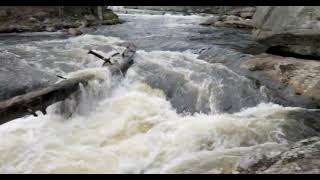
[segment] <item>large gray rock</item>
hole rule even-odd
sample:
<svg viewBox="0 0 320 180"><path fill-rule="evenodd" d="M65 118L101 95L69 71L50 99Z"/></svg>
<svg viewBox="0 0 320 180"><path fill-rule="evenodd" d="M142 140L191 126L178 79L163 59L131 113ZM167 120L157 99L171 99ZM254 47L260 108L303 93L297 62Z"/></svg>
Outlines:
<svg viewBox="0 0 320 180"><path fill-rule="evenodd" d="M279 52L286 52L293 53L301 55L307 55L319 57L320 55L320 6L265 6L261 7L257 7L256 13L254 15L253 19L256 29L254 32L254 36L258 41L263 43L271 47L275 47Z"/></svg>
<svg viewBox="0 0 320 180"><path fill-rule="evenodd" d="M219 16L215 16L211 17L205 21L199 24L202 25L207 26L214 25L216 22L221 20L221 17Z"/></svg>
<svg viewBox="0 0 320 180"><path fill-rule="evenodd" d="M256 9L255 7L238 7L240 8L236 8L229 12L231 13L228 13L233 15L240 16L242 15L240 14L248 13L249 15L249 13L253 15L255 13Z"/></svg>
<svg viewBox="0 0 320 180"><path fill-rule="evenodd" d="M276 102L288 106L298 106L308 108L320 108L320 81L319 77L320 73L320 62L318 61L309 60L294 58L288 58L266 54L261 54L253 58L241 63L240 68L245 69L249 71L247 75L248 76L259 81L277 94L274 100Z"/></svg>
<svg viewBox="0 0 320 180"><path fill-rule="evenodd" d="M225 15L221 16L217 16L211 17L205 21L201 23L200 24L200 25L209 26L221 27L238 28L251 29L254 27L253 24L252 19L246 19L233 15Z"/></svg>
<svg viewBox="0 0 320 180"><path fill-rule="evenodd" d="M222 21L217 21L214 25L214 26L219 27L225 27L236 28L251 29L253 28L252 21L250 20L228 20L221 22Z"/></svg>
<svg viewBox="0 0 320 180"><path fill-rule="evenodd" d="M268 173L275 174L320 174L320 137L314 137L312 138L306 139L298 142L292 145L288 150L273 157L265 157L260 160L256 163L253 164L246 168L246 170L240 169L239 171L242 173L253 173L264 174Z"/></svg>
<svg viewBox="0 0 320 180"><path fill-rule="evenodd" d="M222 51L220 56L212 56L205 53L200 54L199 58L211 63L219 63L223 64L237 73L247 77L257 83L257 86L265 86L269 91L270 101L286 106L292 106L316 109L320 109L320 81L319 77L320 73L320 62L318 61L301 59L297 58L277 56L268 54L262 54L253 56L244 56L243 59L240 55L234 56L228 56L229 52ZM238 59L230 58L232 57L238 57Z"/></svg>
<svg viewBox="0 0 320 180"><path fill-rule="evenodd" d="M245 18L249 18L249 19L253 17L254 13L255 12L241 12L240 15L240 17Z"/></svg>
<svg viewBox="0 0 320 180"><path fill-rule="evenodd" d="M0 61L0 101L8 99L31 91L40 89L45 87L53 83L58 80L58 78L45 72L39 70L29 65L24 61L13 57L11 61L6 60Z"/></svg>
<svg viewBox="0 0 320 180"><path fill-rule="evenodd" d="M73 36L77 36L83 34L81 30L77 28L69 28L68 30L68 34Z"/></svg>

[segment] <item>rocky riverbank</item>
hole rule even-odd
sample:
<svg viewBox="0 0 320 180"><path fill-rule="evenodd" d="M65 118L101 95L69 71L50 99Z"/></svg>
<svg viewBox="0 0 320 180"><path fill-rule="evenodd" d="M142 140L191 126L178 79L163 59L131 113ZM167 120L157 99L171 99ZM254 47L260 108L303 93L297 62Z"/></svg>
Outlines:
<svg viewBox="0 0 320 180"><path fill-rule="evenodd" d="M200 58L212 63L222 63L234 71L247 77L256 83L257 88L267 87L270 101L287 106L294 106L315 109L320 109L320 53L319 49L320 15L320 7L296 6L282 6L276 7L271 6L267 7L258 7L252 18L253 37L260 43L267 47L266 52L252 57L240 58L236 61L220 57L211 57L204 51L200 56ZM245 167L239 167L237 172L244 173L262 174L269 173L282 173L286 174L303 173L319 173L319 131L319 110L311 111L303 111L303 110L287 116L296 119L303 126L308 126L305 132L315 132L314 137L306 137L302 141L297 139L289 144L286 150L276 155L270 157L264 156L254 163L250 164ZM232 25L227 19L233 18L239 22L243 21L238 16L223 15L227 18L222 18L223 16L212 17L201 25L215 26L219 27L220 25L226 27L239 28L239 26ZM292 137L296 136L292 133Z"/></svg>
<svg viewBox="0 0 320 180"><path fill-rule="evenodd" d="M201 25L208 26L222 27L239 28L248 29L252 29L254 26L252 19L253 15L255 14L256 8L254 7L245 7L241 8L237 8L227 12L224 13L226 14L214 16L210 18L204 22L201 23Z"/></svg>
<svg viewBox="0 0 320 180"><path fill-rule="evenodd" d="M200 13L219 14L231 14L239 9L241 9L247 6L125 6L126 8L135 9L150 10L163 11L178 12L186 14L195 13Z"/></svg>
<svg viewBox="0 0 320 180"><path fill-rule="evenodd" d="M319 161L320 153L320 137L314 137L302 140L289 146L287 150L286 150L281 153L271 157L261 157L261 159L256 162L251 164L247 167L238 169L239 172L245 174L319 174L320 172L319 168L320 160Z"/></svg>
<svg viewBox="0 0 320 180"><path fill-rule="evenodd" d="M253 17L254 24L255 28L253 32L253 36L258 42L263 44L268 47L267 53L276 55L278 56L268 55L260 56L250 60L241 66L252 72L251 75L255 77L260 76L265 85L278 92L279 101L286 101L285 105L292 106L297 106L311 108L320 108L320 48L319 44L320 20L320 7L298 6L269 6L265 7L257 7L257 10ZM265 82L268 81L273 83Z"/></svg>
<svg viewBox="0 0 320 180"><path fill-rule="evenodd" d="M286 56L298 56L302 58L315 59L320 59L320 6L267 6L265 7L258 7L253 19L254 20L255 28L253 35L257 41L267 45L270 47L269 52L275 54Z"/></svg>
<svg viewBox="0 0 320 180"><path fill-rule="evenodd" d="M31 7L25 6L18 6L14 7L0 7L0 33L25 32L44 32L42 31L52 32L65 29L74 28L79 28L98 25L110 25L119 23L120 21L117 15L110 10L106 9L101 9L100 17L99 17L96 6L78 7L68 6L64 7L58 6L60 7L55 6L49 7L35 6ZM69 32L73 35L80 34L74 30L68 31L65 32Z"/></svg>
<svg viewBox="0 0 320 180"><path fill-rule="evenodd" d="M204 52L198 57L212 63L221 63L234 71L251 79L256 82L257 88L265 85L269 91L270 89L269 96L270 101L287 106L294 106L308 108L320 108L320 61L302 59L290 57L285 57L268 54L263 54L252 56L254 57L241 58L236 61L231 61L227 59L213 58Z"/></svg>
<svg viewBox="0 0 320 180"><path fill-rule="evenodd" d="M250 21L253 29L253 36L257 42L265 46L265 53L253 57L248 59L241 58L236 61L232 61L229 59L222 59L219 57L207 57L208 53L203 52L200 58L212 63L222 63L237 72L255 81L258 86L266 86L270 91L270 100L274 102L287 106L295 106L309 108L320 108L320 78L319 43L319 28L320 18L319 7L306 7L302 6L296 7L273 7L257 7L254 14L250 14L252 19ZM240 10L232 15L226 15L209 18L203 25L208 25L229 27L236 28L243 27L235 25L243 21L240 16L246 12L245 8ZM238 23L231 23L236 21Z"/></svg>

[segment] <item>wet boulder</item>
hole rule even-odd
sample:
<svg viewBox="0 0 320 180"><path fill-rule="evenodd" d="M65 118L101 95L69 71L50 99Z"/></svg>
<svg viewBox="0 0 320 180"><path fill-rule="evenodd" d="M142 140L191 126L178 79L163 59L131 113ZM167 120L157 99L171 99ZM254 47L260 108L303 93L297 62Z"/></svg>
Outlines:
<svg viewBox="0 0 320 180"><path fill-rule="evenodd" d="M297 142L292 145L285 151L279 154L272 157L265 157L261 159L257 162L250 165L246 170L240 169L239 171L242 173L248 173L267 174L265 173L272 174L320 174L320 137L313 137Z"/></svg>
<svg viewBox="0 0 320 180"><path fill-rule="evenodd" d="M290 57L284 57L267 54L262 54L255 57L246 61L241 63L240 68L247 70L247 75L253 79L258 80L260 83L265 85L274 92L275 96L274 101L281 104L289 106L295 106L309 108L320 108L320 62L318 61L301 59Z"/></svg>
<svg viewBox="0 0 320 180"><path fill-rule="evenodd" d="M58 78L47 73L32 67L22 60L15 58L10 61L0 61L0 101L3 100L35 90L45 87L51 83L55 82Z"/></svg>
<svg viewBox="0 0 320 180"><path fill-rule="evenodd" d="M246 19L238 16L232 15L222 15L224 16L220 16L212 17L208 19L204 22L199 25L210 26L221 27L238 28L247 29L251 29L255 26L253 26L253 21L250 19Z"/></svg>
<svg viewBox="0 0 320 180"><path fill-rule="evenodd" d="M234 9L228 14L239 16L241 17L245 14L249 15L250 13L251 17L252 17L252 16L255 12L256 11L256 7L242 7Z"/></svg>
<svg viewBox="0 0 320 180"><path fill-rule="evenodd" d="M72 36L78 36L82 34L83 34L81 30L77 28L69 28L68 30L68 34Z"/></svg>
<svg viewBox="0 0 320 180"><path fill-rule="evenodd" d="M204 113L233 112L237 112L241 110L241 108L255 106L265 100L264 93L247 79L244 76L240 76L224 66L219 64L211 64L200 61L192 57L188 57L181 54L171 54L171 59L165 56L154 56L152 52L151 54L144 54L135 58L135 66L131 68L139 73L139 79L154 88L161 89L165 93L167 98L171 103L178 113L195 113L200 112ZM173 69L171 63L175 65ZM170 59L169 63L167 59Z"/></svg>
<svg viewBox="0 0 320 180"><path fill-rule="evenodd" d="M200 23L200 25L209 26L214 25L216 22L221 20L221 17L219 16L213 16L215 17L211 17L204 22Z"/></svg>
<svg viewBox="0 0 320 180"><path fill-rule="evenodd" d="M251 20L249 19L247 20L241 19L239 20L228 20L221 22L222 21L217 21L214 25L217 27L225 27L236 28L251 29L253 28L253 24Z"/></svg>
<svg viewBox="0 0 320 180"><path fill-rule="evenodd" d="M233 15L230 15L226 16L226 17L224 21L238 21L242 19L238 16Z"/></svg>
<svg viewBox="0 0 320 180"><path fill-rule="evenodd" d="M46 31L51 32L55 32L56 30L56 28L54 27L46 27Z"/></svg>
<svg viewBox="0 0 320 180"><path fill-rule="evenodd" d="M250 20L253 16L255 12L242 12L240 15L240 17L245 18L250 18Z"/></svg>
<svg viewBox="0 0 320 180"><path fill-rule="evenodd" d="M292 53L300 55L305 55L317 57L320 57L320 7L318 6L262 6L257 8L257 10L253 18L255 26L254 36L256 40L270 47L274 47L280 52Z"/></svg>
<svg viewBox="0 0 320 180"><path fill-rule="evenodd" d="M270 101L281 105L320 109L320 62L316 60L309 60L290 57L285 57L268 54L265 53L253 56L251 55L244 55L240 53L229 52L225 50L218 51L214 49L213 50L209 50L200 54L199 58L211 63L221 63L234 71L252 80L258 86L264 86L269 90Z"/></svg>

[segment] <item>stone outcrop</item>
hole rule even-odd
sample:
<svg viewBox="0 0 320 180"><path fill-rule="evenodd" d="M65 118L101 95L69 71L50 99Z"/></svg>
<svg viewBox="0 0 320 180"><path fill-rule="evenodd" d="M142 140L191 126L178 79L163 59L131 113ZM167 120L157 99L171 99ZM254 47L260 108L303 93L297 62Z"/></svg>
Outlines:
<svg viewBox="0 0 320 180"><path fill-rule="evenodd" d="M236 72L247 77L256 83L257 87L266 86L270 91L270 101L287 106L293 106L320 109L320 62L318 61L301 59L290 57L285 57L267 54L262 54L251 57L240 58L240 59L231 61L228 59L223 59L208 57L204 53L198 57L212 63L221 63Z"/></svg>
<svg viewBox="0 0 320 180"><path fill-rule="evenodd" d="M112 11L102 7L99 11L97 6L5 6L0 8L0 33L23 32L30 31L28 32L50 31L48 32L56 31L60 29L64 29L82 27L105 24L114 24L119 23L118 17Z"/></svg>
<svg viewBox="0 0 320 180"><path fill-rule="evenodd" d="M238 7L240 8L236 8L230 11L229 14L238 16L244 18L252 18L256 10L256 8L254 7Z"/></svg>
<svg viewBox="0 0 320 180"><path fill-rule="evenodd" d="M255 12L256 7L244 7L242 8L237 8L225 13L224 15L215 16L211 17L204 22L200 23L200 25L211 26L220 27L239 28L247 29L251 29L254 27L253 24L252 17Z"/></svg>
<svg viewBox="0 0 320 180"><path fill-rule="evenodd" d="M249 71L248 76L259 81L262 84L266 85L270 89L278 94L277 101L285 105L294 106L299 106L309 108L320 108L320 62L316 61L270 55L266 54L262 54L241 64L240 67Z"/></svg>
<svg viewBox="0 0 320 180"><path fill-rule="evenodd" d="M253 19L256 29L254 32L254 36L256 40L267 45L272 48L270 53L280 54L283 53L293 53L293 54L316 57L320 58L320 7L318 6L264 6L260 7L257 7L256 13L254 15Z"/></svg>
<svg viewBox="0 0 320 180"><path fill-rule="evenodd" d="M272 174L320 174L320 167L319 169L320 162L320 137L312 137L314 138L309 138L298 142L292 145L285 151L279 154L272 157L265 157L261 159L257 162L252 164L248 168L244 169L239 168L239 172L243 173Z"/></svg>
<svg viewBox="0 0 320 180"><path fill-rule="evenodd" d="M0 63L0 101L19 95L26 93L30 91L40 89L45 87L60 79L44 71L39 70L31 66L26 62L22 61L15 57L12 57L12 61L2 60Z"/></svg>
<svg viewBox="0 0 320 180"><path fill-rule="evenodd" d="M139 9L153 10L168 11L172 11L188 13L201 13L220 14L234 14L240 11L244 8L246 8L249 6L125 6L126 8ZM249 9L248 8L246 12L248 12Z"/></svg>
<svg viewBox="0 0 320 180"><path fill-rule="evenodd" d="M216 27L221 27L238 28L247 29L251 29L253 28L253 24L251 20L249 19L243 19L239 20L233 20L219 21L215 22L214 25Z"/></svg>
<svg viewBox="0 0 320 180"><path fill-rule="evenodd" d="M255 26L253 26L253 21L250 19L246 19L239 17L231 15L232 16L223 15L225 16L218 16L212 17L208 19L204 22L200 23L200 25L209 26L221 27L238 28L247 29L251 29ZM224 18L225 17L227 18Z"/></svg>
<svg viewBox="0 0 320 180"><path fill-rule="evenodd" d="M82 31L77 28L72 28L68 29L68 34L73 36L77 36L83 34Z"/></svg>

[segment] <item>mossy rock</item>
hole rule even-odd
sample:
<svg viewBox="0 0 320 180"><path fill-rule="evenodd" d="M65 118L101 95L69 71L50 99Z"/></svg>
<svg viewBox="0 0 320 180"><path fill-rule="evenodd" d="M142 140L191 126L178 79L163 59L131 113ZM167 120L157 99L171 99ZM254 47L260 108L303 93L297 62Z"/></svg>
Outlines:
<svg viewBox="0 0 320 180"><path fill-rule="evenodd" d="M104 11L103 18L104 19L102 23L102 24L107 25L111 25L120 23L119 17L114 13L111 11L106 11L105 13Z"/></svg>
<svg viewBox="0 0 320 180"><path fill-rule="evenodd" d="M108 19L110 20L105 20L101 23L104 25L113 25L121 23L120 22L120 20L118 19Z"/></svg>

